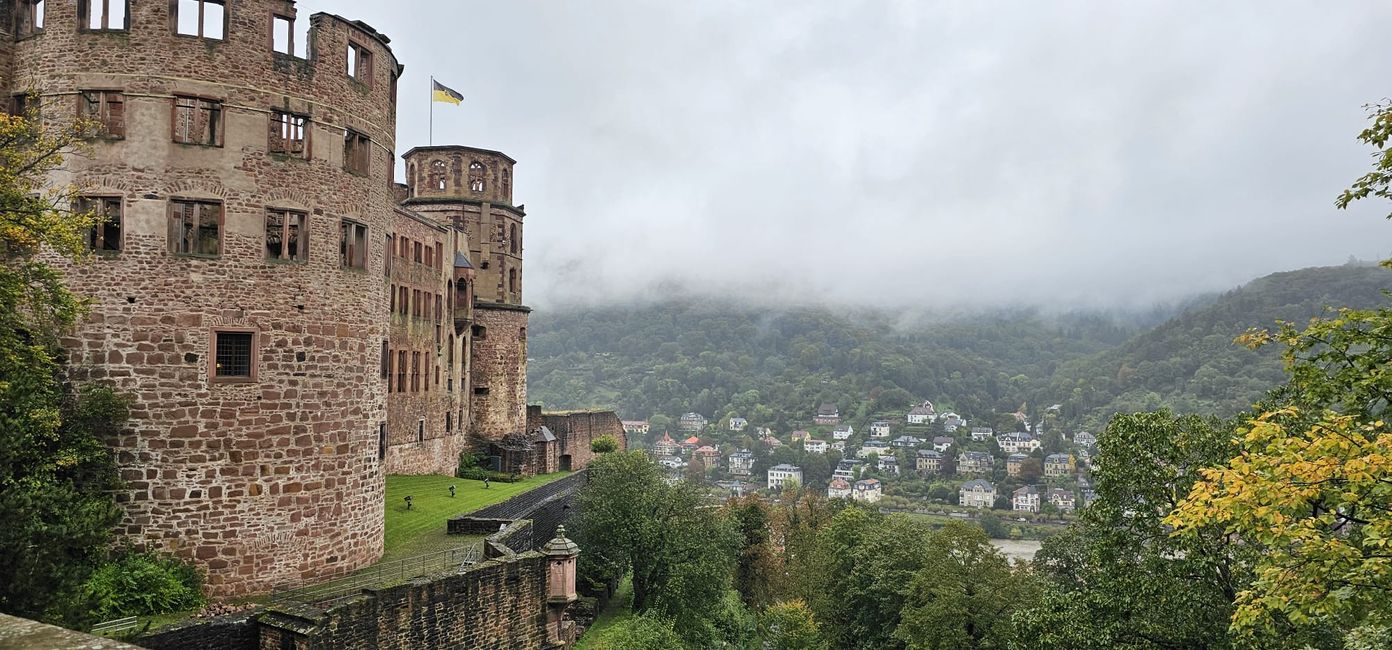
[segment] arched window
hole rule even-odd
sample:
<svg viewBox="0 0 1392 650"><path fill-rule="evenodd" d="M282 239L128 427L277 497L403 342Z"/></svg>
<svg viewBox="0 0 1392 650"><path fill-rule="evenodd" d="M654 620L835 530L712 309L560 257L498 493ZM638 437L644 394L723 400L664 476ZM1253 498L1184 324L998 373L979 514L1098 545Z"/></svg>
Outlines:
<svg viewBox="0 0 1392 650"><path fill-rule="evenodd" d="M511 253L518 254L520 250L520 246L519 233L517 224L511 224L510 231L509 241Z"/></svg>
<svg viewBox="0 0 1392 650"><path fill-rule="evenodd" d="M503 199L510 201L511 190L510 179L510 169L503 167L501 174L501 194Z"/></svg>
<svg viewBox="0 0 1392 650"><path fill-rule="evenodd" d="M474 192L483 192L485 188L485 178L486 168L480 161L472 161L469 166L469 182L470 190Z"/></svg>
<svg viewBox="0 0 1392 650"><path fill-rule="evenodd" d="M446 189L447 164L442 160L431 161L428 182L431 190L442 191Z"/></svg>

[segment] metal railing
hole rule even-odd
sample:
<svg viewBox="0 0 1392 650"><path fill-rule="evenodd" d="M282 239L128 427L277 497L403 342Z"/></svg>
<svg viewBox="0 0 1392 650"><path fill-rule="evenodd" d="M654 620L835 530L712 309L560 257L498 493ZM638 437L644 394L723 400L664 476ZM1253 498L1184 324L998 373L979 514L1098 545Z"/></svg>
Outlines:
<svg viewBox="0 0 1392 650"><path fill-rule="evenodd" d="M389 587L405 583L416 578L454 571L461 571L483 559L483 542L479 541L465 546L381 563L342 578L314 585L275 592L269 598L269 604L292 603L296 602L321 606L360 594L365 589Z"/></svg>
<svg viewBox="0 0 1392 650"><path fill-rule="evenodd" d="M117 619L100 623L92 627L91 632L93 635L106 636L136 627L138 623L137 617L133 616Z"/></svg>

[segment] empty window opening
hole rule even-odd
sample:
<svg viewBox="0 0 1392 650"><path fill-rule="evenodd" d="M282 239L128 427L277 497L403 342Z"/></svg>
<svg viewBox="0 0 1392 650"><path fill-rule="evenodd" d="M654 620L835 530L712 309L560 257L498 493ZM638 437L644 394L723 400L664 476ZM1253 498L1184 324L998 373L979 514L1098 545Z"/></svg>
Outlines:
<svg viewBox="0 0 1392 650"><path fill-rule="evenodd" d="M393 267L394 249L394 236L389 234L385 237L384 260L384 276L390 277Z"/></svg>
<svg viewBox="0 0 1392 650"><path fill-rule="evenodd" d="M489 388L484 386L475 386L473 390L474 394L478 396L487 396L489 393Z"/></svg>
<svg viewBox="0 0 1392 650"><path fill-rule="evenodd" d="M169 239L170 251L177 254L202 255L220 255L221 249L222 204L214 201L171 199L170 204L170 218Z"/></svg>
<svg viewBox="0 0 1392 650"><path fill-rule="evenodd" d="M445 415L445 429L446 433L452 432L452 424L453 420L452 413L448 412Z"/></svg>
<svg viewBox="0 0 1392 650"><path fill-rule="evenodd" d="M480 325L472 325L472 337L476 340L487 340L487 327Z"/></svg>
<svg viewBox="0 0 1392 650"><path fill-rule="evenodd" d="M431 370L434 366L432 353L427 352L425 355L425 361L423 369L423 390L429 393L431 384L432 374ZM436 382L438 382L438 377L436 377Z"/></svg>
<svg viewBox="0 0 1392 650"><path fill-rule="evenodd" d="M480 161L472 161L469 166L469 180L470 190L474 192L483 192L485 188L485 176L486 168Z"/></svg>
<svg viewBox="0 0 1392 650"><path fill-rule="evenodd" d="M266 215L265 230L266 254L268 260L305 261L308 249L306 238L307 213L284 210L269 210Z"/></svg>
<svg viewBox="0 0 1392 650"><path fill-rule="evenodd" d="M511 184L510 171L508 168L503 168L501 174L501 194L503 199L510 201Z"/></svg>
<svg viewBox="0 0 1392 650"><path fill-rule="evenodd" d="M411 392L420 392L420 368L421 356L420 352L413 352L411 362Z"/></svg>
<svg viewBox="0 0 1392 650"><path fill-rule="evenodd" d="M418 318L422 316L423 308L421 303L422 299L422 292L419 290L412 290L412 297L413 304L412 312L412 316Z"/></svg>
<svg viewBox="0 0 1392 650"><path fill-rule="evenodd" d="M409 306L409 301L408 288L404 287L400 288L399 308L398 306L399 311L403 316L408 314Z"/></svg>
<svg viewBox="0 0 1392 650"><path fill-rule="evenodd" d="M282 54L293 55L294 51L294 21L288 17L279 15L272 15L272 48L274 52Z"/></svg>
<svg viewBox="0 0 1392 650"><path fill-rule="evenodd" d="M79 118L91 122L96 130L96 135L109 138L121 138L125 137L124 96L118 91L89 90L79 92Z"/></svg>
<svg viewBox="0 0 1392 650"><path fill-rule="evenodd" d="M128 14L129 0L87 0L79 5L86 13L84 23L88 29L93 31L124 30L129 29Z"/></svg>
<svg viewBox="0 0 1392 650"><path fill-rule="evenodd" d="M175 142L211 146L222 146L222 101L189 97L175 97L173 127L173 138Z"/></svg>
<svg viewBox="0 0 1392 650"><path fill-rule="evenodd" d="M387 445L387 425L384 423L379 423L379 451L378 456L379 460L383 460L385 458Z"/></svg>
<svg viewBox="0 0 1392 650"><path fill-rule="evenodd" d="M418 422L417 441L422 443L424 439L425 425L425 418L420 418Z"/></svg>
<svg viewBox="0 0 1392 650"><path fill-rule="evenodd" d="M398 351L396 368L397 378L397 392L406 392L407 363L407 351Z"/></svg>
<svg viewBox="0 0 1392 650"><path fill-rule="evenodd" d="M350 41L348 45L346 67L348 76L359 82L370 84L372 75L372 55L365 47Z"/></svg>
<svg viewBox="0 0 1392 650"><path fill-rule="evenodd" d="M312 25L309 20L295 20L293 27L293 40L294 56L303 59L310 59L310 33Z"/></svg>
<svg viewBox="0 0 1392 650"><path fill-rule="evenodd" d="M428 181L429 187L434 190L441 191L446 190L446 181L448 170L445 162L437 160L431 163Z"/></svg>
<svg viewBox="0 0 1392 650"><path fill-rule="evenodd" d="M225 35L226 12L223 0L178 0L176 34L186 35L222 41Z"/></svg>
<svg viewBox="0 0 1392 650"><path fill-rule="evenodd" d="M519 254L520 250L519 230L517 224L512 224L510 227L510 231L508 240L509 242L510 250L514 255Z"/></svg>
<svg viewBox="0 0 1392 650"><path fill-rule="evenodd" d="M389 348L389 342L385 340L381 344L380 373L380 378L390 380L390 362L391 356Z"/></svg>
<svg viewBox="0 0 1392 650"><path fill-rule="evenodd" d="M420 242L414 242L414 255L413 260L418 264L423 263L423 244Z"/></svg>
<svg viewBox="0 0 1392 650"><path fill-rule="evenodd" d="M16 3L14 21L14 31L16 36L21 38L39 33L43 30L44 24L45 4L44 0L20 0Z"/></svg>
<svg viewBox="0 0 1392 650"><path fill-rule="evenodd" d="M112 252L121 250L122 212L123 200L119 197L81 197L78 202L78 211L87 214L95 214L103 220L95 224L89 232L87 239L88 249L99 252Z"/></svg>
<svg viewBox="0 0 1392 650"><path fill-rule="evenodd" d="M308 117L280 111L273 111L271 117L269 138L269 147L271 152L301 156L307 156L307 134Z"/></svg>
<svg viewBox="0 0 1392 650"><path fill-rule="evenodd" d="M427 247L424 251L424 265L428 268L434 268L434 259L433 250Z"/></svg>
<svg viewBox="0 0 1392 650"><path fill-rule="evenodd" d="M244 332L215 331L213 335L214 339L214 361L213 374L215 378L236 378L251 379L253 371L253 332Z"/></svg>
<svg viewBox="0 0 1392 650"><path fill-rule="evenodd" d="M509 269L508 274L508 287L509 292L516 293L517 291L517 273L516 269Z"/></svg>
<svg viewBox="0 0 1392 650"><path fill-rule="evenodd" d="M361 269L366 267L367 239L367 226L357 223L344 220L341 227L341 266L345 268L357 268Z"/></svg>
<svg viewBox="0 0 1392 650"><path fill-rule="evenodd" d="M370 139L365 135L351 130L345 130L344 165L345 169L354 173L365 175L369 172L370 150Z"/></svg>

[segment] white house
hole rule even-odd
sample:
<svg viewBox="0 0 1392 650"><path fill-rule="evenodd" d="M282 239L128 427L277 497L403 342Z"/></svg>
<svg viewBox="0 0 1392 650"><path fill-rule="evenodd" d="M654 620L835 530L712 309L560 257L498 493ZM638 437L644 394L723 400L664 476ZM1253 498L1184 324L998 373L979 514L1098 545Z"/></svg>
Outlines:
<svg viewBox="0 0 1392 650"><path fill-rule="evenodd" d="M753 453L746 449L742 449L728 455L728 470L730 474L735 475L747 476L751 474L753 463Z"/></svg>
<svg viewBox="0 0 1392 650"><path fill-rule="evenodd" d="M1029 453L1039 448L1041 444L1038 438L1032 434L1023 432L1005 432L996 436L997 442L1002 451L1008 454L1017 453Z"/></svg>
<svg viewBox="0 0 1392 650"><path fill-rule="evenodd" d="M1091 448L1097 444L1097 436L1086 431L1081 431L1073 436L1075 444L1085 448Z"/></svg>
<svg viewBox="0 0 1392 650"><path fill-rule="evenodd" d="M967 422L966 419L954 413L949 412L943 415L939 418L943 425L943 430L948 433L952 433L961 427L966 426Z"/></svg>
<svg viewBox="0 0 1392 650"><path fill-rule="evenodd" d="M680 469L686 466L686 463L680 458L673 456L662 456L657 459L657 463L662 466L669 469Z"/></svg>
<svg viewBox="0 0 1392 650"><path fill-rule="evenodd" d="M828 449L828 445L827 441L821 440L808 439L804 441L804 450L811 453L817 453L822 454L826 453Z"/></svg>
<svg viewBox="0 0 1392 650"><path fill-rule="evenodd" d="M994 433L993 429L989 427L971 427L971 440L978 442L985 441L993 437Z"/></svg>
<svg viewBox="0 0 1392 650"><path fill-rule="evenodd" d="M886 455L890 453L890 448L888 444L882 441L872 440L865 443L857 452L856 456L863 459L872 454L876 454L882 456Z"/></svg>
<svg viewBox="0 0 1392 650"><path fill-rule="evenodd" d="M1075 510L1076 506L1076 501L1073 492L1059 488L1052 488L1046 492L1047 501L1056 507L1060 512L1071 512Z"/></svg>
<svg viewBox="0 0 1392 650"><path fill-rule="evenodd" d="M883 420L874 421L870 426L870 437L875 438L884 438L889 436L891 431L890 422Z"/></svg>
<svg viewBox="0 0 1392 650"><path fill-rule="evenodd" d="M833 431L832 436L834 440L846 440L853 434L849 427L839 427Z"/></svg>
<svg viewBox="0 0 1392 650"><path fill-rule="evenodd" d="M837 452L844 454L846 447L846 441L841 440L830 443L830 449Z"/></svg>
<svg viewBox="0 0 1392 650"><path fill-rule="evenodd" d="M625 420L620 422L624 429L625 433L634 434L647 434L651 428L647 420Z"/></svg>
<svg viewBox="0 0 1392 650"><path fill-rule="evenodd" d="M781 488L786 482L791 481L802 482L803 476L801 468L788 464L779 464L769 468L767 476L767 485L768 489L772 490Z"/></svg>
<svg viewBox="0 0 1392 650"><path fill-rule="evenodd" d="M828 485L827 492L827 498L831 499L840 498L850 498L852 494L851 484L846 480L842 478L833 478Z"/></svg>
<svg viewBox="0 0 1392 650"><path fill-rule="evenodd" d="M742 432L748 427L748 421L742 417L732 417L729 421L728 426L729 430L735 432Z"/></svg>
<svg viewBox="0 0 1392 650"><path fill-rule="evenodd" d="M948 449L952 447L955 441L952 437L944 436L933 437L932 444L933 449L941 453L945 453Z"/></svg>
<svg viewBox="0 0 1392 650"><path fill-rule="evenodd" d="M707 423L707 419L698 413L690 412L680 416L678 422L678 430L683 432L694 433L699 433L704 429Z"/></svg>
<svg viewBox="0 0 1392 650"><path fill-rule="evenodd" d="M1012 507L1014 511L1030 512L1035 513L1039 512L1041 506L1039 489L1034 486L1024 486L1014 491L1012 499Z"/></svg>
<svg viewBox="0 0 1392 650"><path fill-rule="evenodd" d="M908 424L920 425L929 423L935 419L936 415L932 402L925 401L920 405L915 407L908 412L906 419Z"/></svg>
<svg viewBox="0 0 1392 650"><path fill-rule="evenodd" d="M881 482L877 479L870 478L858 481L854 484L852 498L857 501L868 503L874 503L879 501L883 495Z"/></svg>
<svg viewBox="0 0 1392 650"><path fill-rule="evenodd" d="M965 482L959 487L959 504L965 507L973 507L990 509L993 505L995 500L996 492L995 486L986 480L977 479Z"/></svg>

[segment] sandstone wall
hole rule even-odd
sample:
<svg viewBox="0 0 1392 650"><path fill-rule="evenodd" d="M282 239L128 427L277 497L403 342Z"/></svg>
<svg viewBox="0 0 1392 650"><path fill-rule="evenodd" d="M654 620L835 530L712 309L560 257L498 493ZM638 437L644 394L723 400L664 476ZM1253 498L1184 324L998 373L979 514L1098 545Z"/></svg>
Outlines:
<svg viewBox="0 0 1392 650"><path fill-rule="evenodd" d="M471 363L471 409L473 420L473 435L481 439L495 441L510 433L524 432L526 428L526 365L527 353L526 332L529 309L490 303L478 303L474 315Z"/></svg>
<svg viewBox="0 0 1392 650"><path fill-rule="evenodd" d="M136 399L129 431L113 441L126 488L119 496L127 514L121 529L131 539L195 559L208 571L208 586L215 596L251 595L279 585L340 575L375 560L382 551L383 487L378 428L385 422L386 385L379 379L380 347L386 339L385 241L392 228L396 61L384 38L363 25L322 13L313 17L313 58L306 60L271 52L271 16L295 16L293 3L283 0L243 0L229 4L223 39L175 35L174 2L132 2L129 31L93 32L78 29L77 2L47 2L44 30L14 44L9 92L33 88L42 93L46 120L66 121L76 114L79 90L119 90L125 97L125 136L95 141L90 157L76 157L52 180L118 199L123 209L121 248L82 265L64 265L70 288L93 299L91 316L68 343L78 381L106 384ZM171 198L208 200L222 205L221 252L207 257L170 253ZM221 101L221 143L210 146L173 143L175 94ZM299 261L268 260L265 230L268 209L299 210L307 215L307 258ZM247 381L220 381L212 376L213 334L223 329L252 333L254 375ZM308 157L271 153L268 138L271 109L287 110L308 117ZM346 220L366 227L366 255L361 269L341 264L341 227ZM364 173L345 170L345 128L369 137ZM348 78L344 64L350 41L372 55L372 74L361 81Z"/></svg>

